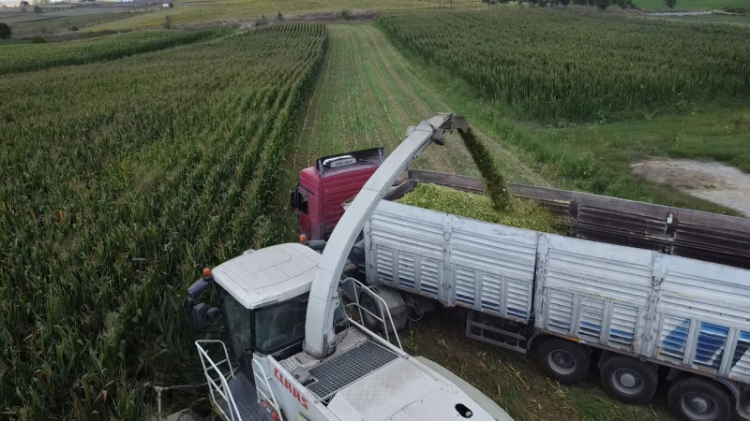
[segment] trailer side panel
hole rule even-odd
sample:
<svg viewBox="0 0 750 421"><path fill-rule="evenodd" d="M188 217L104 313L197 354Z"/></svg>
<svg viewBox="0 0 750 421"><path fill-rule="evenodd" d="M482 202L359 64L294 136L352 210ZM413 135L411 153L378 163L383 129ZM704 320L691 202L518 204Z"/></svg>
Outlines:
<svg viewBox="0 0 750 421"><path fill-rule="evenodd" d="M539 258L541 268L537 284L537 293L541 298L541 306L537 316L537 327L563 335L575 337L586 342L595 343L630 352L640 352L646 326L644 317L648 312L652 286L654 253L646 250L610 245L589 241L545 234Z"/></svg>
<svg viewBox="0 0 750 421"><path fill-rule="evenodd" d="M437 299L445 306L461 306L526 323L532 312L533 284L539 233L482 222L391 202L381 202L365 228L368 278L404 290Z"/></svg>
<svg viewBox="0 0 750 421"><path fill-rule="evenodd" d="M646 250L542 233L482 222L392 202L381 202L365 227L368 280L438 300L445 306L459 306L526 324L533 318L535 327L539 332L570 338L576 341L698 373L750 383L750 318L748 311L750 300L750 271Z"/></svg>

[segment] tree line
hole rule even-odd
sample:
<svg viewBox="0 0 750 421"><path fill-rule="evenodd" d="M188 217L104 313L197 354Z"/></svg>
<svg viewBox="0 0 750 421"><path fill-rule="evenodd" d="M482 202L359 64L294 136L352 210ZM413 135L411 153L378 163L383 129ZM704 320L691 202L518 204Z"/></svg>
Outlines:
<svg viewBox="0 0 750 421"><path fill-rule="evenodd" d="M610 6L618 6L622 8L636 8L636 7L632 0L515 0L520 4L527 3L534 6L566 6L570 5L593 6L597 7L601 9L605 9ZM503 4L508 3L512 0L482 0L483 3L490 4ZM669 7L673 8L677 0L667 0Z"/></svg>

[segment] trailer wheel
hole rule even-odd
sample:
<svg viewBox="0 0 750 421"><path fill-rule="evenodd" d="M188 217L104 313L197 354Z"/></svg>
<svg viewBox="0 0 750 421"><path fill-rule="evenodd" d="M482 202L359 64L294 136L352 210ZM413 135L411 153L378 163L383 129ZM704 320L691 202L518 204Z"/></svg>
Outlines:
<svg viewBox="0 0 750 421"><path fill-rule="evenodd" d="M541 364L550 376L562 383L568 384L577 383L584 379L588 373L590 364L590 356L588 351L579 345L569 341L555 338L544 341L540 346L538 352L538 357Z"/></svg>
<svg viewBox="0 0 750 421"><path fill-rule="evenodd" d="M641 405L647 403L653 396L657 389L658 379L657 370L655 366L647 364L632 358L618 356L606 360L602 366L600 372L600 380L603 387L610 396L625 403Z"/></svg>
<svg viewBox="0 0 750 421"><path fill-rule="evenodd" d="M731 400L728 392L712 381L698 377L690 377L674 382L671 386L668 393L668 402L671 410L681 421L721 421L730 419L732 412Z"/></svg>
<svg viewBox="0 0 750 421"><path fill-rule="evenodd" d="M382 325L380 321L363 310L366 310L382 318L378 303L368 294L363 292L360 296L360 304L363 309L362 314L363 319L362 321L365 327L372 332L379 333L382 329Z"/></svg>

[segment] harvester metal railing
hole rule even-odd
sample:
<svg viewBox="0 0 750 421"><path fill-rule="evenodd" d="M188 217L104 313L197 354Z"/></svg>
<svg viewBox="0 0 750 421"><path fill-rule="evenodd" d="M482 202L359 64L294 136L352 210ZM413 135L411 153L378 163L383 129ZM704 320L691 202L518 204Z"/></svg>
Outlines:
<svg viewBox="0 0 750 421"><path fill-rule="evenodd" d="M394 335L399 348L403 351L402 345L388 306L384 299L377 294L370 288L354 278L347 278L341 283L351 282L354 297L354 301L345 305L345 309L349 309L355 307L358 311L360 323L353 319L347 314L347 319L359 327L363 327L368 330L364 322L363 311L368 315L382 324L386 341L391 342L390 337L388 323ZM364 292L374 299L379 311L379 316L374 313L360 304L360 292Z"/></svg>
<svg viewBox="0 0 750 421"><path fill-rule="evenodd" d="M284 421L284 419L272 389L268 381L271 376L266 375L265 371L258 361L257 362L254 358L252 362L254 376L256 380L256 388L259 401L262 405L264 401L271 405L278 416L280 421ZM268 393L262 389L265 387ZM261 372L261 375L257 374Z"/></svg>
<svg viewBox="0 0 750 421"><path fill-rule="evenodd" d="M214 407L222 413L224 419L228 419L232 421L242 421L239 411L233 396L229 388L226 377L219 367L222 364L226 364L228 368L228 375L230 379L234 377L234 373L226 346L222 340L197 340L195 343L201 358L201 361L211 394L211 399ZM203 345L215 345L220 344L224 352L225 359L214 362L204 347ZM229 417L216 399L217 393L226 404L230 413ZM210 371L216 372L216 378L212 377Z"/></svg>

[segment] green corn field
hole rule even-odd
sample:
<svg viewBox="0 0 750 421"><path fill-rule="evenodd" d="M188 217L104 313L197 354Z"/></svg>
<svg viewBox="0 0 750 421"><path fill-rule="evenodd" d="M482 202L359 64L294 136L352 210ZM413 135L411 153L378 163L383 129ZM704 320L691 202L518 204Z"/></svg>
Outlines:
<svg viewBox="0 0 750 421"><path fill-rule="evenodd" d="M10 45L0 47L0 74L46 69L55 66L84 64L90 62L115 59L134 54L154 51L205 40L209 38L228 34L226 30L204 30L202 31L153 31L135 32L109 36L87 40L59 43L24 45Z"/></svg>
<svg viewBox="0 0 750 421"><path fill-rule="evenodd" d="M380 17L376 21L393 42L409 53L418 55L427 62L448 69L453 75L463 78L485 98L506 103L523 118L544 122L582 122L634 118L661 111L687 111L696 105L714 101L742 100L750 95L750 32L748 28L717 25L694 25L604 14L551 9L500 8L481 12L457 12L405 13Z"/></svg>
<svg viewBox="0 0 750 421"><path fill-rule="evenodd" d="M107 418L139 419L144 416L144 388L136 388L137 379L148 378L166 384L189 380L197 361L180 305L186 287L198 277L200 266L217 263L270 239L268 221L276 180L283 168L289 130L302 97L312 83L328 46L325 25L308 23L282 23L275 26L157 52L134 55L120 60L4 76L0 82L0 250L0 392L4 405L2 418L22 419ZM103 40L76 52L81 62L103 57L113 45ZM178 42L197 41L205 32L185 38L146 34L144 39Z"/></svg>

